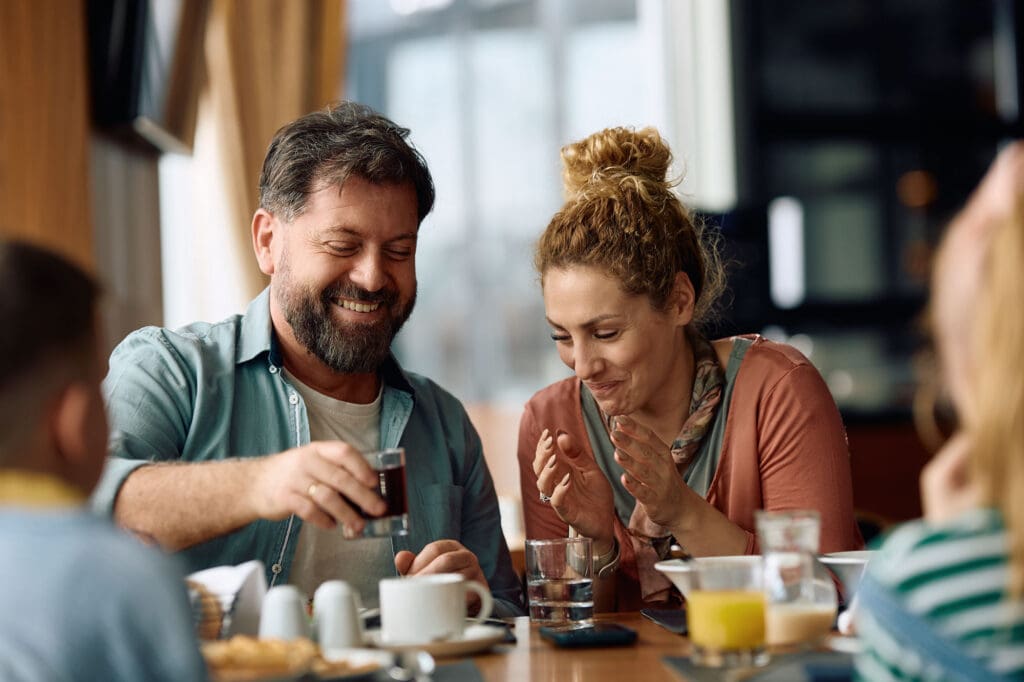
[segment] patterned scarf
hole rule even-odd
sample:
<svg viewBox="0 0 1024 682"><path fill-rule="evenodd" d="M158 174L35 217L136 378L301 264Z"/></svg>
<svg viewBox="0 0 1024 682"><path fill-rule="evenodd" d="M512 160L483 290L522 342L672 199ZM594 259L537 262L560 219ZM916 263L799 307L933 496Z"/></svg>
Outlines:
<svg viewBox="0 0 1024 682"><path fill-rule="evenodd" d="M679 434L671 445L671 453L680 475L684 475L697 453L704 438L718 411L724 387L724 375L715 351L709 342L697 333L687 330L687 335L694 353L694 377L689 414ZM654 568L654 564L666 556L672 539L670 530L657 524L650 519L643 504L636 503L628 527L636 557L642 595L644 599L658 601L667 598L672 583Z"/></svg>

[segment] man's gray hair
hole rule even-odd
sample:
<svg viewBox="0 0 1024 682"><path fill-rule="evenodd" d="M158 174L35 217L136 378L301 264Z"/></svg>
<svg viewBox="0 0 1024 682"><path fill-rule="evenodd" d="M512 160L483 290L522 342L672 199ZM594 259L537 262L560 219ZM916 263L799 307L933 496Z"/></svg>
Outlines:
<svg viewBox="0 0 1024 682"><path fill-rule="evenodd" d="M290 222L304 212L309 194L326 186L341 187L351 174L375 183L398 184L411 183L416 192L419 222L432 210L435 194L432 178L422 155L406 140L410 130L397 125L368 106L346 101L304 116L282 127L275 135L269 146L260 176L259 195L260 207Z"/></svg>

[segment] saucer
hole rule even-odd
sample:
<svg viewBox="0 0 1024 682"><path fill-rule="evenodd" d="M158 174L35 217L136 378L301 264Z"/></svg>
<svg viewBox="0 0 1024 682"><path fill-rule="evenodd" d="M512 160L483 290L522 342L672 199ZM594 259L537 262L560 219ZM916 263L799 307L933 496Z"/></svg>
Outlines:
<svg viewBox="0 0 1024 682"><path fill-rule="evenodd" d="M382 641L380 630L370 630L365 633L366 642L371 646L391 651L420 650L425 651L436 657L447 657L467 655L483 651L505 640L507 632L507 628L481 624L468 625L464 632L459 636L449 639L416 643L386 642Z"/></svg>
<svg viewBox="0 0 1024 682"><path fill-rule="evenodd" d="M326 682L346 682L365 679L371 679L378 671L389 668L393 663L394 659L392 652L376 649L354 648L325 649L321 654L326 667L321 667L315 662L312 669L319 681Z"/></svg>

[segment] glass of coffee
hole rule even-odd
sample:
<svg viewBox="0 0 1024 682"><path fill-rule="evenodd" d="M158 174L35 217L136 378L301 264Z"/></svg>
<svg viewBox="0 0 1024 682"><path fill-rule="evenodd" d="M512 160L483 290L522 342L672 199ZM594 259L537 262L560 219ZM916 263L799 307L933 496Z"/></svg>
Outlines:
<svg viewBox="0 0 1024 682"><path fill-rule="evenodd" d="M353 505L356 510L367 521L362 537L383 537L395 535L406 535L408 531L408 512L404 448L393 448L364 454L365 459L378 474L378 492L387 507L381 516L370 516L357 505Z"/></svg>

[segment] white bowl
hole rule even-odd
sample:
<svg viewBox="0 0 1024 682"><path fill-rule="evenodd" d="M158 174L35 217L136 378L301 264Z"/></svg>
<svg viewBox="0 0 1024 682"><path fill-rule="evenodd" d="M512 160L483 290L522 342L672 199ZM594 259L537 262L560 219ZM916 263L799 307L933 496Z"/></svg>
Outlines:
<svg viewBox="0 0 1024 682"><path fill-rule="evenodd" d="M762 561L761 555L731 555L729 556L699 557L688 561L677 559L666 560L655 563L655 569L666 575L679 590L685 598L691 588L692 571L695 564L705 561L725 562L754 565Z"/></svg>
<svg viewBox="0 0 1024 682"><path fill-rule="evenodd" d="M861 550L859 551L846 551L829 553L819 557L820 562L835 574L842 585L845 599L848 604L853 596L869 560L877 553L873 550Z"/></svg>

